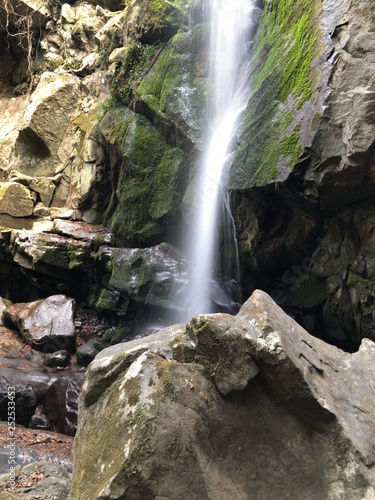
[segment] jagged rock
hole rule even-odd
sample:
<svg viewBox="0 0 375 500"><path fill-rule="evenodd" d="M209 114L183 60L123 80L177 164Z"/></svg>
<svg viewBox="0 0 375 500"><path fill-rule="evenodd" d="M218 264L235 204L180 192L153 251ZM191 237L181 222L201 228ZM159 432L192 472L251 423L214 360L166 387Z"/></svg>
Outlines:
<svg viewBox="0 0 375 500"><path fill-rule="evenodd" d="M237 317L222 314L202 315L192 319L186 326L172 327L148 338L111 347L101 352L88 368L80 398L78 431L75 442L75 464L70 498L95 499L197 498L201 499L294 498L304 496L323 500L349 494L351 498L373 498L375 484L371 469L374 458L374 398L371 384L374 374L373 359L375 348L371 341L365 339L358 353L348 354L311 336L281 310L264 292L256 291L244 305Z"/></svg>
<svg viewBox="0 0 375 500"><path fill-rule="evenodd" d="M0 183L0 214L7 214L13 217L26 217L32 215L36 199L35 193L33 193L26 187L21 184L14 182L6 182L4 183Z"/></svg>
<svg viewBox="0 0 375 500"><path fill-rule="evenodd" d="M82 286L82 273L85 267L87 260L90 244L89 240L63 236L43 231L26 231L14 232L12 236L14 252L14 261L27 272L28 269L31 275L31 281L35 280L35 273L38 273L41 288L48 290L51 294L57 291L61 291L72 294L77 293L77 282ZM55 279L51 284L51 277Z"/></svg>
<svg viewBox="0 0 375 500"><path fill-rule="evenodd" d="M8 401L8 389L12 386L11 396L14 391L15 413L16 422L23 425L27 425L35 411L36 406L41 403L48 389L50 382L50 377L45 371L41 365L42 355L38 352L33 351L30 347L24 344L15 333L6 328L0 327L0 360L1 364L0 389L0 410L1 420L7 421Z"/></svg>
<svg viewBox="0 0 375 500"><path fill-rule="evenodd" d="M80 375L74 379L66 377L61 378L52 383L47 392L43 405L43 412L47 417L54 431L68 435L74 435L76 431L78 407L78 397L81 385L81 377Z"/></svg>
<svg viewBox="0 0 375 500"><path fill-rule="evenodd" d="M58 74L50 72L44 72L41 77L37 87L33 93L31 101L28 105L23 118L23 124L16 145L16 169L24 174L37 177L53 177L56 173L56 168L62 170L61 165L67 164L75 144L69 144L69 121L80 102L81 92L79 81L75 76L68 74ZM62 141L67 137L67 142Z"/></svg>
<svg viewBox="0 0 375 500"><path fill-rule="evenodd" d="M10 174L10 180L26 186L32 191L38 194L43 204L47 207L49 206L51 201L54 194L55 189L61 176L62 175L57 175L51 178L45 177L34 177L28 176L19 172L13 169Z"/></svg>
<svg viewBox="0 0 375 500"><path fill-rule="evenodd" d="M183 256L179 251L168 245L160 245L144 249L112 248L103 246L100 255L103 260L108 259L107 267L111 272L108 283L108 290L103 288L95 306L101 309L114 309L119 306L124 297L128 297L135 301L172 310L180 310L183 306L182 298L187 285L187 272L184 265L185 261Z"/></svg>
<svg viewBox="0 0 375 500"><path fill-rule="evenodd" d="M9 377L10 374L16 375L14 371L11 372L4 368L0 377L0 410L1 420L8 420L9 402L16 404L12 409L15 412L12 421L22 425L28 425L35 411L37 404L37 398L32 386L26 381L17 380L17 377ZM27 373L28 377L32 376L31 372ZM21 375L25 375L25 371L21 371ZM36 376L40 378L38 373ZM40 383L39 379L36 383Z"/></svg>
<svg viewBox="0 0 375 500"><path fill-rule="evenodd" d="M74 310L75 304L74 299L61 295L55 295L44 299L25 304L13 304L4 310L3 315L5 319L15 325L26 342L30 342L33 346L46 352L52 352L64 349L71 351L75 350L75 339Z"/></svg>

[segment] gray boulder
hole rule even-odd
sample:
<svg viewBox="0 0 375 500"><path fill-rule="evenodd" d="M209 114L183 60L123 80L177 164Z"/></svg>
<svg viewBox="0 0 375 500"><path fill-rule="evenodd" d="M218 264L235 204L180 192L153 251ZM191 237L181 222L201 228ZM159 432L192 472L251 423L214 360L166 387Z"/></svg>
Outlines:
<svg viewBox="0 0 375 500"><path fill-rule="evenodd" d="M255 291L236 317L224 314L196 316L188 324L171 327L147 338L111 347L101 352L88 368L80 397L78 431L75 442L75 465L70 498L86 500L178 498L185 499L311 498L325 500L329 498L375 498L375 483L371 470L374 459L374 392L370 386L375 374L373 360L375 345L366 339L357 353L348 354L311 336L289 317L263 292Z"/></svg>
<svg viewBox="0 0 375 500"><path fill-rule="evenodd" d="M75 336L74 311L75 303L74 299L61 295L55 295L44 299L24 304L14 304L5 309L3 314L6 319L16 326L25 341L30 342L33 346L46 352L52 352L60 350L74 351L75 347Z"/></svg>

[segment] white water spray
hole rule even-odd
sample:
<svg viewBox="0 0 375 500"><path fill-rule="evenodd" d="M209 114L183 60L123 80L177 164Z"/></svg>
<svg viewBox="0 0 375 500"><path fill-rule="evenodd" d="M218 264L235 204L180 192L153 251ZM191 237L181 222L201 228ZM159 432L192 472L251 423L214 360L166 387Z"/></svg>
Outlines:
<svg viewBox="0 0 375 500"><path fill-rule="evenodd" d="M190 279L190 294L184 317L185 320L196 314L212 312L212 296L216 295L221 300L226 301L225 293L215 279L214 274L218 241L217 233L219 206L225 184L231 157L231 151L242 112L246 106L248 91L248 49L252 25L251 21L253 8L253 0L210 0L212 25L211 32L211 51L213 55L212 73L212 89L210 121L212 130L202 160L195 188L195 196L192 207L192 229L189 235L188 254L191 265L189 273Z"/></svg>

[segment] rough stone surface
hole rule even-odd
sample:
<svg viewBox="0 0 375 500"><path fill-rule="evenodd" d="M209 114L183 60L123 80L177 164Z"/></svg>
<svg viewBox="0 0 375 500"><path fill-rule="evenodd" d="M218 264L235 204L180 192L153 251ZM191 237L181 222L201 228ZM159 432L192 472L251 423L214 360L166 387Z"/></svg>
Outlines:
<svg viewBox="0 0 375 500"><path fill-rule="evenodd" d="M289 317L264 292L256 291L235 318L228 315L199 315L184 326L172 327L148 338L111 347L101 352L88 368L80 398L79 424L75 445L75 465L70 498L75 500L106 499L198 498L202 499L297 498L331 499L339 497L372 499L375 495L372 467L374 456L374 403L372 389L374 344L366 339L357 353L348 354L311 336Z"/></svg>
<svg viewBox="0 0 375 500"><path fill-rule="evenodd" d="M372 295L374 270L372 236L374 196L374 141L375 137L374 102L374 38L375 12L373 2L341 0L337 2L326 2L322 15L326 22L319 23L319 29L326 32L319 40L317 67L320 75L329 84L321 86L314 69L310 76L318 87L311 97L314 106L320 105L319 113L313 114L314 127L309 128L310 140L307 144L302 139L299 161L294 163L288 178L266 188L244 189L237 195L236 221L245 282L249 293L256 287L264 288L285 308L313 333L348 350L356 349L364 336L374 339L374 303ZM233 175L238 181L237 187L243 189L252 177L234 169ZM251 154L260 178L264 174L255 155ZM295 118L305 120L308 115L292 109ZM266 154L274 149L268 146L261 151ZM262 131L263 120L255 131ZM249 149L254 136L245 144ZM270 82L277 73L272 69ZM286 112L291 110L286 101Z"/></svg>
<svg viewBox="0 0 375 500"><path fill-rule="evenodd" d="M97 339L89 339L88 342L77 348L76 354L77 356L77 362L82 365L87 366L95 358L98 353L109 345Z"/></svg>
<svg viewBox="0 0 375 500"><path fill-rule="evenodd" d="M32 462L32 463L16 468L16 489L10 492L5 491L2 497L5 500L11 500L16 493L18 499L31 500L42 498L45 500L66 500L69 491L71 474L60 466L52 463L44 462ZM0 484L6 486L9 480L9 474L4 474L0 476Z"/></svg>
<svg viewBox="0 0 375 500"><path fill-rule="evenodd" d="M26 187L18 183L12 182L7 182L5 183L0 183L0 214L7 214L13 217L26 217L32 215L36 199L35 192L34 194Z"/></svg>

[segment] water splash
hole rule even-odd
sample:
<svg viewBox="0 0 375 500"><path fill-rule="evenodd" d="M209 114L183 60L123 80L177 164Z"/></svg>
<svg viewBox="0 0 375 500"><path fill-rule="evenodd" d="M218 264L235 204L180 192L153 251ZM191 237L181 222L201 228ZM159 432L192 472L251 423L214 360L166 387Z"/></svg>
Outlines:
<svg viewBox="0 0 375 500"><path fill-rule="evenodd" d="M195 314L213 312L213 302L231 302L215 277L216 257L218 242L218 222L219 206L224 203L224 188L228 171L231 161L231 155L241 115L246 106L248 93L249 59L248 54L252 28L252 14L254 6L250 0L211 0L211 23L212 78L210 115L211 131L197 177L191 215L192 229L188 236L187 251L191 265L189 270L190 282L190 293L183 320Z"/></svg>

